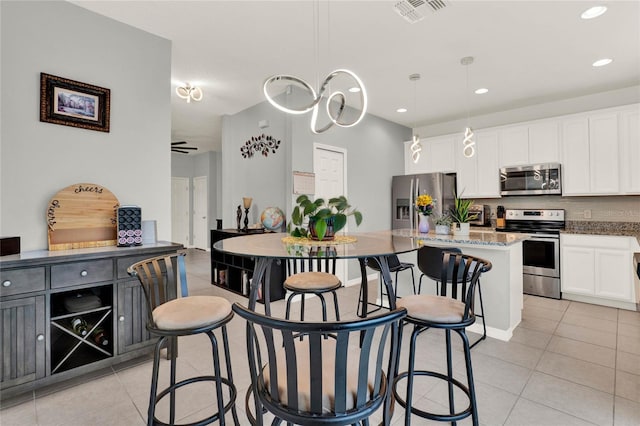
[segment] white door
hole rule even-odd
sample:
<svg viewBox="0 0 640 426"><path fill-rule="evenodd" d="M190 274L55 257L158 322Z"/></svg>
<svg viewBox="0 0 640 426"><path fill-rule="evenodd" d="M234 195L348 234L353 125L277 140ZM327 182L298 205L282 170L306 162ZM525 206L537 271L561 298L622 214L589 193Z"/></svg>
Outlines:
<svg viewBox="0 0 640 426"><path fill-rule="evenodd" d="M193 201L194 205L193 220L193 246L200 249L207 250L208 246L207 232L208 226L208 184L206 175L199 177L195 177L193 181L194 181Z"/></svg>
<svg viewBox="0 0 640 426"><path fill-rule="evenodd" d="M171 203L172 207L172 241L178 243L182 244L186 247L190 246L189 233L190 218L189 195L189 178L179 177L172 177Z"/></svg>
<svg viewBox="0 0 640 426"><path fill-rule="evenodd" d="M330 198L342 195L346 195L346 150L339 148L318 144L314 144L314 155L315 191L316 189L315 198L322 198L326 200ZM336 275L344 285L347 283L347 262L344 260L336 262ZM347 230L348 225L342 230Z"/></svg>

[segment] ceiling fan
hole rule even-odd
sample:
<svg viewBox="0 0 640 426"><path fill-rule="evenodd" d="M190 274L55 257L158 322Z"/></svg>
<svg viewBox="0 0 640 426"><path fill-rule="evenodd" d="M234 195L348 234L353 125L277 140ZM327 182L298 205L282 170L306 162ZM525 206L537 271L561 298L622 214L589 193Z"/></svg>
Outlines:
<svg viewBox="0 0 640 426"><path fill-rule="evenodd" d="M186 154L190 153L188 152L191 151L199 149L197 147L181 146L187 144L187 142L185 141L179 141L177 142L171 142L171 151Z"/></svg>

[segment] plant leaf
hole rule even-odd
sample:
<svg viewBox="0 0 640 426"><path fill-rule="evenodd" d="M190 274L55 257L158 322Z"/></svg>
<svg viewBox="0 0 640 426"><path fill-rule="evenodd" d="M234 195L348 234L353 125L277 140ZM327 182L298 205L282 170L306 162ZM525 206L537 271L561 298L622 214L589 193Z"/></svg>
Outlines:
<svg viewBox="0 0 640 426"><path fill-rule="evenodd" d="M335 215L334 220L333 226L334 232L337 232L343 228L346 224L347 220L347 216L343 214L339 213Z"/></svg>
<svg viewBox="0 0 640 426"><path fill-rule="evenodd" d="M315 228L316 234L318 239L321 240L324 238L327 228L327 224L325 220L319 220L315 222Z"/></svg>
<svg viewBox="0 0 640 426"><path fill-rule="evenodd" d="M362 223L363 218L362 213L358 211L354 211L354 213L353 213L356 223L357 227L358 226Z"/></svg>

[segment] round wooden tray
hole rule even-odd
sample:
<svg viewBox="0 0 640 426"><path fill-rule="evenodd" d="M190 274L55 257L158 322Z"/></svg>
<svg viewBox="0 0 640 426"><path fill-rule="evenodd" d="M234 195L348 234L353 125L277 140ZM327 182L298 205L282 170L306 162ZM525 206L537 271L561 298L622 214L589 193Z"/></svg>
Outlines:
<svg viewBox="0 0 640 426"><path fill-rule="evenodd" d="M60 250L78 248L101 247L105 246L116 245L117 239L117 209L120 203L113 193L103 186L91 183L80 183L66 187L55 194L49 202L46 214L48 227L48 236L49 250Z"/></svg>

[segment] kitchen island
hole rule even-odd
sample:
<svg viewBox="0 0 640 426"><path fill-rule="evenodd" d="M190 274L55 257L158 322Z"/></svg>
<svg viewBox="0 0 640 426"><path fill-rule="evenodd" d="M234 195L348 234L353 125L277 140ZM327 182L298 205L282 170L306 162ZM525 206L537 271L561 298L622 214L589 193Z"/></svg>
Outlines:
<svg viewBox="0 0 640 426"><path fill-rule="evenodd" d="M512 337L513 331L520 322L523 303L522 242L528 238L528 234L496 232L491 230L471 231L468 236L439 235L432 232L425 234L420 233L415 230L404 229L392 231L394 235L415 238L419 244L440 247L456 247L461 249L464 253L483 258L490 261L493 265L492 269L481 277L481 282L487 330L487 335L507 342ZM435 294L435 282L423 276L422 294ZM482 326L480 317L473 326L469 327L469 331L482 333ZM415 253L411 253L405 256L401 260L417 264ZM411 286L399 286L398 294L402 296L401 289L409 289ZM480 304L476 299L476 308Z"/></svg>

